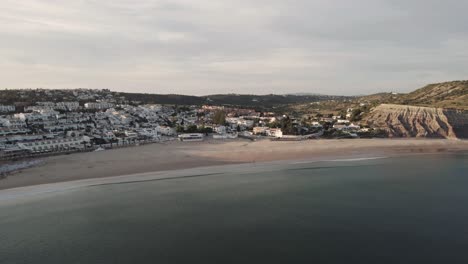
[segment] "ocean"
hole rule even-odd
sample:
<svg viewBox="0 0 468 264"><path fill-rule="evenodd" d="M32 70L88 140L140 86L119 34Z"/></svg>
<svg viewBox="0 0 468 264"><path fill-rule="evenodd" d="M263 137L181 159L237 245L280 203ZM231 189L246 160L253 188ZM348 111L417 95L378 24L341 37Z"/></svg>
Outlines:
<svg viewBox="0 0 468 264"><path fill-rule="evenodd" d="M281 164L252 164L245 168L227 167L223 172L189 174L175 178L135 182L103 184L44 194L39 194L16 201L0 202L0 263L245 263L468 263L468 155L464 153L453 154L425 155L390 158L336 160L317 162L293 162Z"/></svg>

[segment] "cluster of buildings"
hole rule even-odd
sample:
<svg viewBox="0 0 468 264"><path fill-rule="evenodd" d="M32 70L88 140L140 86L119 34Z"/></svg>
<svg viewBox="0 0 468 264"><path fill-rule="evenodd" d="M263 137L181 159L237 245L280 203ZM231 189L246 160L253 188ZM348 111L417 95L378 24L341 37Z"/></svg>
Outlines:
<svg viewBox="0 0 468 264"><path fill-rule="evenodd" d="M155 142L163 140L178 139L184 141L201 141L209 137L215 139L231 139L243 136L253 138L262 137L280 139L287 135L322 135L325 130L341 131L352 136L366 129L349 121L350 116L308 117L295 117L267 112L261 112L251 109L208 105L200 106L179 106L169 105L128 103L122 98L112 98L105 94L85 89L73 90L73 97L78 100L73 101L63 97L63 101L40 101L24 106L20 110L14 105L0 105L0 158L13 156L46 153L78 151L92 149L108 145L137 144L142 141ZM48 90L39 90L46 97L50 95Z"/></svg>
<svg viewBox="0 0 468 264"><path fill-rule="evenodd" d="M6 113L15 112L16 108L14 105L0 105L0 113Z"/></svg>

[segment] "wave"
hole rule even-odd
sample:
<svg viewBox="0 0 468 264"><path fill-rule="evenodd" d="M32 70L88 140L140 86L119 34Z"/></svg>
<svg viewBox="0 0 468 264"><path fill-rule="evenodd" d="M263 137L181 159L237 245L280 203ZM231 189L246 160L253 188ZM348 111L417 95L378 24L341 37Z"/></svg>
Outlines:
<svg viewBox="0 0 468 264"><path fill-rule="evenodd" d="M371 160L384 159L389 157L384 156L382 157L372 157L356 158L342 159L324 160L322 161L329 162L347 162L360 161Z"/></svg>

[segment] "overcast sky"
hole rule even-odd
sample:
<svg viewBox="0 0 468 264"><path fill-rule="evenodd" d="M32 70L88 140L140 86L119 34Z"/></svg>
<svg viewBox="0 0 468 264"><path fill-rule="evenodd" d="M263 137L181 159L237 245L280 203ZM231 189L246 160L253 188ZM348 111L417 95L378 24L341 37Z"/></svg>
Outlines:
<svg viewBox="0 0 468 264"><path fill-rule="evenodd" d="M406 92L416 89L427 83L463 79L468 79L468 1L461 0L197 0L0 0L0 88L108 88L112 90L157 93L173 93L201 95L219 93L290 93L301 92L354 95L386 91Z"/></svg>

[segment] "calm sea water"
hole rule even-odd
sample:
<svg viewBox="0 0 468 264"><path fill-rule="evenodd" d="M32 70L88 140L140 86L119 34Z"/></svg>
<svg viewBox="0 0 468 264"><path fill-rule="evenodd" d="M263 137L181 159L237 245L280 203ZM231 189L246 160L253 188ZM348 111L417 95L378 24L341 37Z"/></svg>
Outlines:
<svg viewBox="0 0 468 264"><path fill-rule="evenodd" d="M252 173L230 169L223 173L147 182L105 185L81 188L52 195L40 195L24 201L0 205L0 263L250 263L468 263L468 157L465 153L359 161L332 161L320 163L277 165Z"/></svg>

